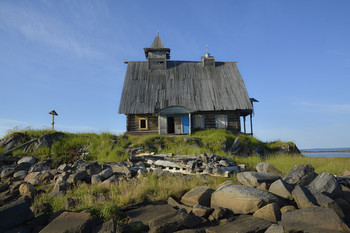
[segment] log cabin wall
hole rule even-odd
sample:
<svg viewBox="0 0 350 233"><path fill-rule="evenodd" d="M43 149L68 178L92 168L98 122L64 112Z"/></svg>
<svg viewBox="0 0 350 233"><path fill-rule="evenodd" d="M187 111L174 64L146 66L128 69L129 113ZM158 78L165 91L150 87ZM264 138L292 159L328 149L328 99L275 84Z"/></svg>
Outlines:
<svg viewBox="0 0 350 233"><path fill-rule="evenodd" d="M127 133L130 133L135 132L139 134L148 133L158 133L158 116L155 114L131 114L127 115ZM140 119L147 119L147 129L140 129Z"/></svg>
<svg viewBox="0 0 350 233"><path fill-rule="evenodd" d="M209 112L199 112L192 114L191 121L192 128L191 131L194 132L201 130L209 129L213 129L217 128L216 125L216 116L219 115L226 115L227 117L227 127L226 129L234 133L238 133L241 131L240 116L238 111L211 111ZM195 128L195 123L196 115L200 115L204 117L204 128L200 129L199 128Z"/></svg>

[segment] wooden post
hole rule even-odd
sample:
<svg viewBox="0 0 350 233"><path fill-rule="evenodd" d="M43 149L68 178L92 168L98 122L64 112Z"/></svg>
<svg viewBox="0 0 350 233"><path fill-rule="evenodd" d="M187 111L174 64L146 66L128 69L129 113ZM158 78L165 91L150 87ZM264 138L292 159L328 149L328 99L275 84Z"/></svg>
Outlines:
<svg viewBox="0 0 350 233"><path fill-rule="evenodd" d="M253 137L253 129L252 118L252 114L251 112L250 117L251 130L251 134Z"/></svg>
<svg viewBox="0 0 350 233"><path fill-rule="evenodd" d="M191 113L189 113L189 135L191 135Z"/></svg>
<svg viewBox="0 0 350 233"><path fill-rule="evenodd" d="M246 116L243 117L244 121L244 134L246 134Z"/></svg>

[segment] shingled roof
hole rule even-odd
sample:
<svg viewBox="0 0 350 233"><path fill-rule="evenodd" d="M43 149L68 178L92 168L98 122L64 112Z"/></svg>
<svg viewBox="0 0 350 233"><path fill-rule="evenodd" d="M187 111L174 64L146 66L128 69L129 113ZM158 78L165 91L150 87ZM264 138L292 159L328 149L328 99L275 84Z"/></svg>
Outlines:
<svg viewBox="0 0 350 233"><path fill-rule="evenodd" d="M201 111L240 110L241 114L246 115L251 113L253 108L246 89L245 85L235 62L215 62L215 67L203 67L202 62L188 61L167 61L167 66L165 70L148 70L147 61L133 61L128 63L119 109L119 113L124 114L138 114L155 113L160 109L172 106L182 106L194 112Z"/></svg>

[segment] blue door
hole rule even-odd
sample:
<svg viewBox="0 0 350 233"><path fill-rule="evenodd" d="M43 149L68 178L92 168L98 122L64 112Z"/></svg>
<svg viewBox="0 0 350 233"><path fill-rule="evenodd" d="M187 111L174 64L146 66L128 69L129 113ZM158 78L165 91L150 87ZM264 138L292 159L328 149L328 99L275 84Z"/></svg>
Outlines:
<svg viewBox="0 0 350 233"><path fill-rule="evenodd" d="M189 116L187 115L182 115L181 117L182 119L183 133L189 133Z"/></svg>

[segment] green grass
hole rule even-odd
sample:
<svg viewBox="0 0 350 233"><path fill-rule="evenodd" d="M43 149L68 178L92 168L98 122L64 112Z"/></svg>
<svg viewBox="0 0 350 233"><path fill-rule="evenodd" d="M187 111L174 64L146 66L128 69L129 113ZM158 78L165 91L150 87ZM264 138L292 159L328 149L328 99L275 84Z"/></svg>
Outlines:
<svg viewBox="0 0 350 233"><path fill-rule="evenodd" d="M120 181L117 185L113 185L109 187L105 187L83 184L68 191L65 196L52 197L49 192L41 194L35 197L34 204L45 203L51 203L54 212L64 209L64 205L66 198L73 198L77 200L78 204L72 211L80 211L86 209L91 210L96 216L106 220L113 219L117 219L121 217L120 208L128 204L143 201L151 201L166 200L170 196L179 198L186 192L196 186L205 185L215 189L224 181L228 178L213 177L209 177L204 178L199 176L192 176L182 177L175 175L165 175L158 177L156 175L148 174L138 180L126 181ZM102 194L104 198L99 198Z"/></svg>

